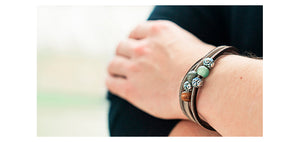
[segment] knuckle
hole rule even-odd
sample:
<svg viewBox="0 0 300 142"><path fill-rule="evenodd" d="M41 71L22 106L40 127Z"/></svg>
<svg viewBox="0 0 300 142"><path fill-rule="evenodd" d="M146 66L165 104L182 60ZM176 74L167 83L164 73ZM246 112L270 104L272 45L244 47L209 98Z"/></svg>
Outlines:
<svg viewBox="0 0 300 142"><path fill-rule="evenodd" d="M139 72L140 70L140 66L137 64L132 63L132 65L131 63L128 67L128 70L132 72Z"/></svg>
<svg viewBox="0 0 300 142"><path fill-rule="evenodd" d="M137 29L141 29L141 26L142 28L145 24L145 22L141 23L140 23L136 25L134 29L130 32L129 37L130 37L134 36L135 32L139 30Z"/></svg>
<svg viewBox="0 0 300 142"><path fill-rule="evenodd" d="M107 72L111 74L113 73L113 68L111 64L110 62L107 68Z"/></svg>
<svg viewBox="0 0 300 142"><path fill-rule="evenodd" d="M107 69L110 73L110 71L112 67L112 61L110 61L108 65Z"/></svg>
<svg viewBox="0 0 300 142"><path fill-rule="evenodd" d="M113 68L117 67L118 65L119 67L119 62L115 61L117 60L113 60L108 64L108 68L107 68L109 72L111 72Z"/></svg>
<svg viewBox="0 0 300 142"><path fill-rule="evenodd" d="M143 55L147 54L147 46L145 45L139 45L135 47L133 51L136 56L145 56Z"/></svg>
<svg viewBox="0 0 300 142"><path fill-rule="evenodd" d="M113 68L116 64L117 63L113 60L109 63L108 68L109 69Z"/></svg>
<svg viewBox="0 0 300 142"><path fill-rule="evenodd" d="M170 23L172 22L165 20L160 20L153 22L153 24L151 26L151 33L156 34L161 32L164 31L168 30L168 29L171 24Z"/></svg>
<svg viewBox="0 0 300 142"><path fill-rule="evenodd" d="M123 40L119 42L116 48L116 54L120 52L121 49L125 42L124 40Z"/></svg>

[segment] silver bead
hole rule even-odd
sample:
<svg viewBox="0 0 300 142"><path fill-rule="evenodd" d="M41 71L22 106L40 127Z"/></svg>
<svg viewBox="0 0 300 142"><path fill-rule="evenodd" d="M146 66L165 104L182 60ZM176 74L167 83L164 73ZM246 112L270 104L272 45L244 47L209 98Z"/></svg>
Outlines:
<svg viewBox="0 0 300 142"><path fill-rule="evenodd" d="M213 67L214 65L214 60L211 58L205 58L203 61L203 65L209 68L209 69Z"/></svg>
<svg viewBox="0 0 300 142"><path fill-rule="evenodd" d="M193 79L192 82L192 86L198 88L203 85L203 81L198 77L197 77Z"/></svg>
<svg viewBox="0 0 300 142"><path fill-rule="evenodd" d="M191 85L187 80L184 84L184 89L187 91L191 91L192 86Z"/></svg>

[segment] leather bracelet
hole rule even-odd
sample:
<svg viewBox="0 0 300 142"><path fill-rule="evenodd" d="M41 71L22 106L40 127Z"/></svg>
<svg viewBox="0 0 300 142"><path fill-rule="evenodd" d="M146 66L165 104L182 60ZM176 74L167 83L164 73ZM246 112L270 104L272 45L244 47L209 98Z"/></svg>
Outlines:
<svg viewBox="0 0 300 142"><path fill-rule="evenodd" d="M188 71L182 80L179 92L179 98L181 109L186 116L191 120L207 129L214 131L216 130L210 126L201 115L197 112L196 101L198 89L202 86L203 86L203 79L209 75L209 71L214 65L214 61L219 57L222 55L227 54L238 54L237 49L231 46L219 46L208 53L202 58L195 63Z"/></svg>

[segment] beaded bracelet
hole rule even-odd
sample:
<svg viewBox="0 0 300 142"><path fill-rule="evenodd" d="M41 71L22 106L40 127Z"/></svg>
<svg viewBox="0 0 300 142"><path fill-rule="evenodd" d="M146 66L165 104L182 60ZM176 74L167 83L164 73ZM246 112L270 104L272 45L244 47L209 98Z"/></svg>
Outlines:
<svg viewBox="0 0 300 142"><path fill-rule="evenodd" d="M214 65L214 61L220 56L226 54L238 54L237 49L231 46L219 46L208 53L202 58L195 63L188 71L182 80L179 92L179 98L181 108L183 112L189 119L198 124L201 125L205 128L214 131L216 130L210 126L207 122L203 120L204 118L197 112L196 101L198 89L202 86L203 86L203 79L207 77L209 74L210 69L212 69Z"/></svg>

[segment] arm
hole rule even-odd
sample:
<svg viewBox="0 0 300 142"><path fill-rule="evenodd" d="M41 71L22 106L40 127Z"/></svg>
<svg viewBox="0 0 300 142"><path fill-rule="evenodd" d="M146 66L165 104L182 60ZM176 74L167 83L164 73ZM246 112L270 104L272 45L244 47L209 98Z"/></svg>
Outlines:
<svg viewBox="0 0 300 142"><path fill-rule="evenodd" d="M170 133L169 135L170 137L179 136L221 136L220 134L214 131L210 131L204 128L203 127L196 124L191 121L185 120L181 120L173 129Z"/></svg>
<svg viewBox="0 0 300 142"><path fill-rule="evenodd" d="M178 124L176 126L171 133L171 135L185 135L190 136L194 135L203 136L210 135L235 136L262 136L262 60L258 60L240 56L232 55L227 55L217 60L215 68L212 69L209 77L205 79L205 86L198 90L197 107L198 111L204 116L207 122L216 129L217 129L220 134L207 130L190 121L182 121Z"/></svg>
<svg viewBox="0 0 300 142"><path fill-rule="evenodd" d="M197 104L198 110L205 118L220 134L205 129L190 121L182 121L174 127L170 135L172 136L176 135L193 136L209 136L214 135L216 136L222 134L222 136L262 136L262 60L251 59L246 57L231 55L227 55L218 60L217 60L215 68L211 72L208 78L205 79L205 85L198 92Z"/></svg>
<svg viewBox="0 0 300 142"><path fill-rule="evenodd" d="M199 96L197 99L197 109L214 128L217 129L220 134L224 136L236 136L240 135L247 136L262 136L262 66L262 60L253 59L245 57L233 55L227 55L218 60L217 60L215 68L213 68L210 75L205 80L203 88L198 91Z"/></svg>
<svg viewBox="0 0 300 142"><path fill-rule="evenodd" d="M120 42L116 52L116 56L110 64L108 68L109 76L106 81L107 87L113 92L149 114L156 117L167 119L173 119L175 118L186 119L180 109L178 98L178 88L183 77L189 67L208 52L215 47L205 43L196 38L188 32L182 29L175 24L167 21L151 21L139 25L132 31L127 40ZM262 91L262 61L239 56L227 55L222 58L217 60L216 66L205 80L205 84L201 90L198 102L198 110L217 131L222 135L261 135L261 112L262 106L261 101ZM242 77L242 81L238 82L240 77Z"/></svg>

